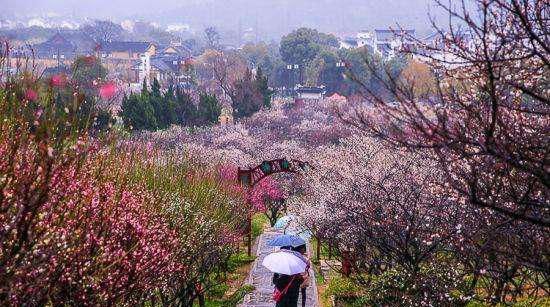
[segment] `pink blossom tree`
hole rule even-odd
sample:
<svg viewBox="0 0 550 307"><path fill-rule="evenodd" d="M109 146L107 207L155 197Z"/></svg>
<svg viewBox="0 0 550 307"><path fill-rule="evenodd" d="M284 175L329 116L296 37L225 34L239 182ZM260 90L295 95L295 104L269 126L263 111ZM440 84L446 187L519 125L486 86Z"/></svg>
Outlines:
<svg viewBox="0 0 550 307"><path fill-rule="evenodd" d="M364 96L368 103L351 116L341 115L346 121L388 144L429 157L438 163L445 176L439 180L440 192L456 198L455 205L466 214L465 227L460 231L468 233L460 242L466 244L455 249L463 266L470 271L471 282L483 288L481 298L492 303L515 300L524 295L547 295L549 282L548 249L550 219L547 158L548 148L548 72L547 5L545 1L480 1L473 1L473 5L448 6L441 1L436 1L449 15L450 24L445 29L433 23L438 36L434 42L427 43L407 37L416 43L403 51L428 65L432 80L427 82L407 77L391 78L389 73L377 73L373 63L366 62L376 78L384 85L391 98L382 97L363 85ZM361 84L360 78L353 78Z"/></svg>
<svg viewBox="0 0 550 307"><path fill-rule="evenodd" d="M450 295L454 292L467 291L467 285L461 281L466 272L461 270L458 261L452 257L452 245L460 236L464 213L453 205L455 198L435 193L434 178L444 176L437 166L424 157L386 148L374 139L358 136L344 140L339 146L326 147L319 150L314 170L303 177L303 191L290 203L299 218L299 222L336 249L343 260L351 263L352 277L365 287L369 305L397 304L420 305L429 302L443 304L462 303L463 297Z"/></svg>

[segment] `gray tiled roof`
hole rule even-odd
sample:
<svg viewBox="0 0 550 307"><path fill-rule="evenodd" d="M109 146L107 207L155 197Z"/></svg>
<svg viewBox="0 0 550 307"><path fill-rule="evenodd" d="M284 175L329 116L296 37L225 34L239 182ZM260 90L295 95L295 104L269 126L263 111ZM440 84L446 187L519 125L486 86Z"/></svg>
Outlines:
<svg viewBox="0 0 550 307"><path fill-rule="evenodd" d="M299 87L295 90L299 93L315 93L320 94L325 92L323 91L325 91L323 87L315 87L301 86L303 87Z"/></svg>
<svg viewBox="0 0 550 307"><path fill-rule="evenodd" d="M159 46L159 51L162 53L164 53L166 49L171 48L172 48L177 51L177 55L182 56L191 56L192 53L190 49L184 46L175 46L166 45L162 46Z"/></svg>
<svg viewBox="0 0 550 307"><path fill-rule="evenodd" d="M112 42L107 42L101 45L101 50L107 52L125 52L142 53L146 51L152 44L148 42L131 42L115 41Z"/></svg>
<svg viewBox="0 0 550 307"><path fill-rule="evenodd" d="M151 59L151 65L161 71L170 73L174 71L173 68L164 61L161 59L160 59L154 58L156 59Z"/></svg>

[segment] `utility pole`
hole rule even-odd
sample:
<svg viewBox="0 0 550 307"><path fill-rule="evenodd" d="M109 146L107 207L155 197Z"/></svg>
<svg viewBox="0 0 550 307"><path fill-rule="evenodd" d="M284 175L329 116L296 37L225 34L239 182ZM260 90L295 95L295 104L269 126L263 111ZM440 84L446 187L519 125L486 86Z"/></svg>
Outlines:
<svg viewBox="0 0 550 307"><path fill-rule="evenodd" d="M59 45L57 48L57 71L59 74L60 68L60 54Z"/></svg>

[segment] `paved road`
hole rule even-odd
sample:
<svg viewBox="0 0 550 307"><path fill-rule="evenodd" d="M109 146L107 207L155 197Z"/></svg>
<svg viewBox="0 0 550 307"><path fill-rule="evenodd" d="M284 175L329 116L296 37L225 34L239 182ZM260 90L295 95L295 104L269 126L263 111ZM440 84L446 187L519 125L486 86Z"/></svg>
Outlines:
<svg viewBox="0 0 550 307"><path fill-rule="evenodd" d="M257 257L252 267L248 278L247 283L255 286L256 290L245 297L240 307L270 307L275 306L275 302L271 299L274 287L272 283L272 273L262 266L261 263L263 261L264 257L273 252L279 249L267 246L267 242L275 236L281 234L281 232L271 230L267 230L259 237L257 249ZM314 273L313 269L310 269L311 283L307 290L307 297L306 306L311 307L319 307ZM299 298L299 306L301 306L301 298ZM308 253L310 249L308 245Z"/></svg>

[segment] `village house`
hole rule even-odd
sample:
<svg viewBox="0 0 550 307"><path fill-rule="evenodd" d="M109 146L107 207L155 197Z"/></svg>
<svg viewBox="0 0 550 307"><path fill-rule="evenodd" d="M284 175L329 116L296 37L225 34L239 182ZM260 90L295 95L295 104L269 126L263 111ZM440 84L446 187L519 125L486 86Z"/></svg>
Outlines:
<svg viewBox="0 0 550 307"><path fill-rule="evenodd" d="M322 86L305 86L299 85L295 87L296 95L296 99L303 100L320 100L324 98L326 93L325 86L321 85Z"/></svg>
<svg viewBox="0 0 550 307"><path fill-rule="evenodd" d="M224 107L223 109L222 107L221 113L218 119L220 125L225 125L232 124L234 123L234 119L232 114L232 110L230 108Z"/></svg>
<svg viewBox="0 0 550 307"><path fill-rule="evenodd" d="M165 46L159 46L157 54L167 56L176 56L185 58L189 58L192 57L192 51L188 48L184 46L181 42L177 41L171 41L169 45Z"/></svg>
<svg viewBox="0 0 550 307"><path fill-rule="evenodd" d="M385 58L392 58L396 56L402 48L409 47L414 43L410 38L415 36L415 30L402 30L380 29L376 29L374 32L374 43L373 47L374 51Z"/></svg>
<svg viewBox="0 0 550 307"><path fill-rule="evenodd" d="M36 44L31 46L27 45L20 45L12 49L10 53L10 67L16 67L23 64L28 60L32 60L38 71L40 73L48 68L70 65L76 56L77 54L77 47L60 33L57 33L46 41L42 43Z"/></svg>
<svg viewBox="0 0 550 307"><path fill-rule="evenodd" d="M45 72L51 73L53 68L66 67L70 67L74 60L79 56L85 56L93 54L93 47L95 44L91 38L77 31L62 31L55 34L45 42L35 44L30 46L26 44L16 44L10 51L10 63L11 67L15 67L23 63L28 60L32 60L39 74Z"/></svg>
<svg viewBox="0 0 550 307"><path fill-rule="evenodd" d="M340 40L339 43L340 49L353 49L358 48L358 46L357 39L353 37L347 37L345 38Z"/></svg>
<svg viewBox="0 0 550 307"><path fill-rule="evenodd" d="M151 80L157 79L161 85L165 86L172 84L186 88L188 81L187 75L183 74L185 67L189 64L192 57L191 52L189 49L176 42L171 42L170 45L157 48L157 53L153 55L145 54L141 56L139 61L134 64L133 68L133 74L131 80L135 88L139 88L143 82L150 83Z"/></svg>
<svg viewBox="0 0 550 307"><path fill-rule="evenodd" d="M356 39L358 49L359 48L361 48L367 46L372 48L374 44L374 36L372 32L370 31L362 31L358 33Z"/></svg>
<svg viewBox="0 0 550 307"><path fill-rule="evenodd" d="M107 42L99 46L100 57L108 61L111 60L139 60L142 55L147 55L152 56L156 54L156 46L149 42L134 42L116 41L111 42Z"/></svg>
<svg viewBox="0 0 550 307"><path fill-rule="evenodd" d="M27 65L30 60L39 74L49 68L70 66L74 59L78 53L78 47L70 41L61 33L56 33L56 34L43 43L35 44L31 46L24 44L17 45L10 50L10 67L14 68Z"/></svg>
<svg viewBox="0 0 550 307"><path fill-rule="evenodd" d="M340 40L340 49L346 49L361 48L365 47L374 53L386 58L392 58L396 56L402 48L414 44L414 42L409 38L415 36L415 30L402 30L380 29L376 29L373 31L362 31L357 33L356 37L347 37Z"/></svg>
<svg viewBox="0 0 550 307"><path fill-rule="evenodd" d="M111 42L107 42L97 47L97 56L100 58L103 64L108 70L112 77L130 83L139 83L146 77L145 72L150 70L150 58L156 54L157 46L149 42L138 42L115 41ZM141 65L141 75L136 75L136 65Z"/></svg>

